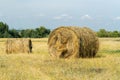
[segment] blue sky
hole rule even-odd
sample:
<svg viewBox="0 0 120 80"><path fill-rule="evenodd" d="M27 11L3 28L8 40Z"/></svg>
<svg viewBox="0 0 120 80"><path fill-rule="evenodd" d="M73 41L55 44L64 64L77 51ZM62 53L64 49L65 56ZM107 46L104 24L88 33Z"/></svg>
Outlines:
<svg viewBox="0 0 120 80"><path fill-rule="evenodd" d="M21 29L31 28L35 28L40 26L44 26L50 29L54 29L55 28L63 25L68 26L87 26L92 29L94 30L98 30L102 28L106 29L107 30L120 30L120 0L0 0L0 21L4 22L8 24L10 28Z"/></svg>

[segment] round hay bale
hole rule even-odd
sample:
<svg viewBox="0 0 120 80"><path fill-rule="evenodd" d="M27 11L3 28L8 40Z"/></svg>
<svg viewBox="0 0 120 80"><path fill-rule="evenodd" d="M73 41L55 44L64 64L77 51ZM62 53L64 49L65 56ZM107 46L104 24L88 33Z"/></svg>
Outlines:
<svg viewBox="0 0 120 80"><path fill-rule="evenodd" d="M25 38L8 38L6 42L6 52L7 54L14 53L32 53L32 43L31 39Z"/></svg>
<svg viewBox="0 0 120 80"><path fill-rule="evenodd" d="M98 50L99 46L99 42L97 36L96 38L96 33L94 32L90 29L86 27L81 28L79 27L74 27L68 26L66 27L62 26L58 28L57 28L50 33L48 41L48 47L50 55L54 57L64 58L81 57L83 58L88 57L94 57L96 54Z"/></svg>

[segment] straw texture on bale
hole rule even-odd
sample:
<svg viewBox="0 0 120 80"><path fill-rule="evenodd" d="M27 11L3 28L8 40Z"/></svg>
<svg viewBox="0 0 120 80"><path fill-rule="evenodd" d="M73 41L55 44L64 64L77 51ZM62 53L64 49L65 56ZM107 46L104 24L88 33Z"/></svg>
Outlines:
<svg viewBox="0 0 120 80"><path fill-rule="evenodd" d="M9 53L7 54L12 53L31 53L32 51L32 43L31 39L26 39L28 38L24 39L26 38L12 38L14 39L10 38L12 39L7 39L6 44L6 53Z"/></svg>
<svg viewBox="0 0 120 80"><path fill-rule="evenodd" d="M83 57L81 58L90 57L94 57L96 54L98 50L99 46L99 42L97 36L96 38L96 33L94 32L90 29L86 27L81 28L79 27L64 26L60 26L62 27L57 28L50 33L48 41L48 47L50 55L54 57L63 58L73 58L78 57L76 58Z"/></svg>

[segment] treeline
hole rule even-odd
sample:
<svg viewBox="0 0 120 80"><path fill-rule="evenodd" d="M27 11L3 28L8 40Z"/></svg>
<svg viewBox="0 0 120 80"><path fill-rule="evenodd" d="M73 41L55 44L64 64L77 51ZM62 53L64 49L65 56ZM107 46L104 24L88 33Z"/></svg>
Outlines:
<svg viewBox="0 0 120 80"><path fill-rule="evenodd" d="M39 38L48 37L49 33L50 33L50 29L48 29L43 26L37 27L39 28L31 29L27 29L19 30L13 29L9 29L9 27L6 23L0 22L0 38ZM120 31L108 31L104 29L99 29L101 30L97 31L97 36L100 37L120 37Z"/></svg>
<svg viewBox="0 0 120 80"><path fill-rule="evenodd" d="M38 38L47 37L49 35L50 31L50 29L48 29L43 26L37 27L39 28L31 29L27 29L19 30L13 29L9 29L9 27L6 23L0 22L0 38Z"/></svg>
<svg viewBox="0 0 120 80"><path fill-rule="evenodd" d="M120 32L118 31L106 31L105 29L101 29L97 32L97 36L100 37L120 37Z"/></svg>

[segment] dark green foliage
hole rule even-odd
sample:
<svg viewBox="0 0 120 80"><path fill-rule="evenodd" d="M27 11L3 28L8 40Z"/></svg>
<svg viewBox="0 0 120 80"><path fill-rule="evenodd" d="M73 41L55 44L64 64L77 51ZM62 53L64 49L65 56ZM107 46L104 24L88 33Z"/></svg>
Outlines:
<svg viewBox="0 0 120 80"><path fill-rule="evenodd" d="M40 27L35 29L31 29L21 30L21 37L23 37L28 38L26 37L34 38L38 38L47 37L49 35L50 31L51 30L47 29L43 26Z"/></svg>
<svg viewBox="0 0 120 80"><path fill-rule="evenodd" d="M98 36L101 37L108 37L108 34L106 30L104 29L100 29L98 33L97 31Z"/></svg>
<svg viewBox="0 0 120 80"><path fill-rule="evenodd" d="M0 22L0 38L8 37L9 32L8 34L8 32L9 28L7 24L2 22Z"/></svg>
<svg viewBox="0 0 120 80"><path fill-rule="evenodd" d="M0 33L5 33L5 31L8 31L8 27L9 28L7 24L2 22L0 22Z"/></svg>
<svg viewBox="0 0 120 80"><path fill-rule="evenodd" d="M8 37L15 38L20 38L22 36L20 36L18 31L14 29L10 30L9 29L9 34L10 36Z"/></svg>
<svg viewBox="0 0 120 80"><path fill-rule="evenodd" d="M6 23L0 22L0 38L38 38L47 37L49 35L50 31L50 30L45 28L44 26L40 26L39 28L31 29L19 30L13 29L9 29L9 27Z"/></svg>
<svg viewBox="0 0 120 80"><path fill-rule="evenodd" d="M7 31L5 31L5 33L3 35L4 38L8 38L13 36Z"/></svg>
<svg viewBox="0 0 120 80"><path fill-rule="evenodd" d="M50 29L48 29L43 26L37 27L39 28L31 29L18 30L14 29L9 29L9 27L6 23L0 22L0 38L37 38L48 37L49 33L50 33ZM99 29L101 30L97 31L97 36L100 37L120 37L120 32L118 31L108 31L104 29Z"/></svg>
<svg viewBox="0 0 120 80"><path fill-rule="evenodd" d="M42 26L40 27L35 29L35 30L37 34L37 36L38 38L45 37L50 33L50 30L45 28L46 27Z"/></svg>
<svg viewBox="0 0 120 80"><path fill-rule="evenodd" d="M120 37L120 32L116 31L107 31L104 29L100 29L97 33L98 37Z"/></svg>

